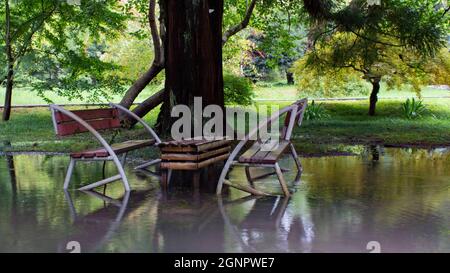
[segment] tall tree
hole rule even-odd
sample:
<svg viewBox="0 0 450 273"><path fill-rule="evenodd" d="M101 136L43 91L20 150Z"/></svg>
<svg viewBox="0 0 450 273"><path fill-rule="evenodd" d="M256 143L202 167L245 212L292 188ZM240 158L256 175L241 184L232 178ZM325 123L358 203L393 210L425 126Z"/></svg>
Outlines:
<svg viewBox="0 0 450 273"><path fill-rule="evenodd" d="M166 80L165 88L147 99L133 110L138 116L143 116L164 101L158 120L158 128L168 130L171 121L170 110L174 103L192 105L194 95L203 97L204 105L212 104L223 105L222 46L227 42L229 38L248 26L258 0L250 0L245 6L242 16L232 25L226 27L223 23L224 1L203 0L199 1L187 0L179 1L159 0L160 22L159 37L157 23L154 19L155 15L154 0L149 0L148 17L153 43L157 45L162 40L161 46L156 46L155 50L160 50L164 55L155 59L151 67L127 92L121 102L125 107L129 107L146 86L160 71L165 70ZM241 5L244 0L234 0Z"/></svg>

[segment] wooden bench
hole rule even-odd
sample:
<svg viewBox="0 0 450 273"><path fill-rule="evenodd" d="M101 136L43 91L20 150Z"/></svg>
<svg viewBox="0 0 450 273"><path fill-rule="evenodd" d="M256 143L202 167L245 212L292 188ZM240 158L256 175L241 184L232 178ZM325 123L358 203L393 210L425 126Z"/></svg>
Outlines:
<svg viewBox="0 0 450 273"><path fill-rule="evenodd" d="M154 131L140 118L132 112L122 106L110 103L111 108L81 110L69 111L57 105L50 105L54 128L57 136L63 137L81 133L90 132L100 143L103 147L84 151L74 152L69 155L71 159L64 183L64 190L68 189L76 162L81 161L113 161L118 169L119 174L96 182L79 189L82 190L89 190L121 179L126 192L131 190L123 168L128 153L135 150L154 146L161 142L161 141ZM120 111L132 118L136 119L142 125L152 138L143 140L131 140L111 145L102 137L98 131L105 130L119 130L121 126L119 115ZM137 168L145 168L151 165L159 163L160 159L156 159L136 167ZM119 161L118 155L123 155Z"/></svg>
<svg viewBox="0 0 450 273"><path fill-rule="evenodd" d="M254 186L253 181L269 175L276 174L285 196L291 196L284 178L283 172L278 163L279 160L284 153L289 150L296 164L297 170L297 177L299 177L302 171L302 167L294 146L290 140L292 133L295 124L301 125L307 104L307 99L302 99L289 106L282 109L273 115L264 123L261 124L242 139L231 153L223 169L218 182L216 193L220 196L224 184L255 195L268 195L268 194L258 190ZM280 140L262 140L258 138L251 147L239 156L238 155L248 142L255 136L259 136L258 132L263 128L267 128L269 124L285 114L284 125L280 132ZM234 184L227 180L226 177L230 169L234 165L244 166L249 186L238 184ZM275 169L275 172L262 175L258 177L252 177L250 170L251 167L262 167ZM239 160L234 160L237 156Z"/></svg>

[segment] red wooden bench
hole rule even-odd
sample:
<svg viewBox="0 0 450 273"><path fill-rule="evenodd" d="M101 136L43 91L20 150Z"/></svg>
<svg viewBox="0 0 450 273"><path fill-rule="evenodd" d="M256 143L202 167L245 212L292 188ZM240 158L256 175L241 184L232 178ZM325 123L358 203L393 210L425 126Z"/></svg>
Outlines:
<svg viewBox="0 0 450 273"><path fill-rule="evenodd" d="M128 153L134 150L154 146L160 143L161 141L154 131L140 118L132 112L122 106L110 103L111 108L69 111L57 105L50 105L54 127L56 134L61 137L87 132L90 132L100 143L103 147L84 151L74 152L69 155L71 159L64 183L64 189L67 190L69 185L76 162L81 161L113 161L118 169L119 174L96 182L79 189L82 190L90 190L99 186L121 179L126 191L130 191L130 187L123 168ZM143 140L131 140L111 145L100 135L98 131L103 130L112 130L121 128L119 116L120 111L137 120L145 129L150 134L152 138ZM136 167L135 169L144 168L160 162L160 160L156 159ZM118 155L122 156L119 161Z"/></svg>
<svg viewBox="0 0 450 273"><path fill-rule="evenodd" d="M269 175L276 174L285 196L289 196L290 194L281 169L278 162L282 155L289 149L297 167L297 178L302 171L301 164L294 146L290 140L293 128L296 123L300 126L303 119L304 112L307 106L307 99L302 99L289 106L282 109L277 113L267 119L266 123L261 124L247 135L237 145L230 155L226 163L219 179L216 192L220 195L224 184L255 195L269 195L254 188L253 181ZM248 149L235 160L248 141L254 137L262 128L266 127L272 122L279 118L285 114L284 125L280 133L280 138L278 141L264 140L259 139ZM226 176L230 168L235 165L245 166L246 170L246 175L250 186L234 184L227 180ZM275 172L270 173L257 177L251 177L250 167L263 167L275 169Z"/></svg>

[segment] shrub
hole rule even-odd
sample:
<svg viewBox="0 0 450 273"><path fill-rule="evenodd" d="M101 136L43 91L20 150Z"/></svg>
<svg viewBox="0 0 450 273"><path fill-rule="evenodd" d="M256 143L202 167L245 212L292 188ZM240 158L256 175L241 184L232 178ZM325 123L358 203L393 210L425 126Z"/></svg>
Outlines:
<svg viewBox="0 0 450 273"><path fill-rule="evenodd" d="M253 99L255 95L253 91L253 86L250 80L246 78L238 76L234 74L230 73L224 73L224 90L225 104L230 105L240 105L247 106L253 104Z"/></svg>
<svg viewBox="0 0 450 273"><path fill-rule="evenodd" d="M413 97L412 99L408 99L402 104L402 108L403 114L407 119L412 119L420 117L425 113L427 109L426 108L422 101L416 101Z"/></svg>
<svg viewBox="0 0 450 273"><path fill-rule="evenodd" d="M317 120L322 119L330 117L329 116L322 104L315 104L315 103L314 99L311 104L307 107L304 115L304 119L307 120Z"/></svg>

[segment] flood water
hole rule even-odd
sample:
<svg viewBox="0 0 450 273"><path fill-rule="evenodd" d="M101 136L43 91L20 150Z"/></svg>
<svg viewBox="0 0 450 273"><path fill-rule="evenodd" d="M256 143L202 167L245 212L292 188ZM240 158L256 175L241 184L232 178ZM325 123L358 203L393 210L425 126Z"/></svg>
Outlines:
<svg viewBox="0 0 450 273"><path fill-rule="evenodd" d="M62 188L68 160L67 156L19 155L0 156L0 252L67 252L68 241L80 242L82 252L370 252L365 248L370 241L379 242L382 252L450 252L450 149L437 149L433 150L384 148L373 153L365 152L358 156L303 158L304 173L299 184L295 186L295 194L289 199L276 197L244 198L245 194L232 189L219 200L214 194L194 192L189 188L171 188L167 194L160 189L157 178L136 174L129 169L128 175L134 191L124 196L121 184L117 182L107 187L102 194L88 194L73 190L65 193ZM102 163L80 163L76 169L72 185L73 187L102 178ZM258 188L271 192L281 192L275 176L255 182ZM245 182L245 171L237 167L230 174L231 180ZM294 162L287 157L281 162L284 167L295 170ZM295 171L284 173L288 182L295 179ZM114 174L114 168L107 165L107 173ZM255 175L264 171L254 170Z"/></svg>

